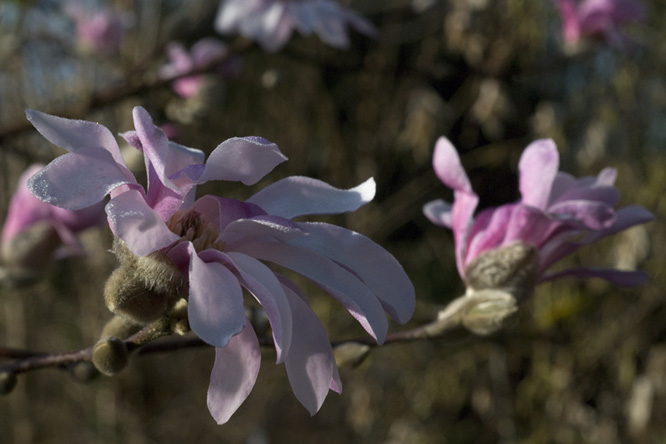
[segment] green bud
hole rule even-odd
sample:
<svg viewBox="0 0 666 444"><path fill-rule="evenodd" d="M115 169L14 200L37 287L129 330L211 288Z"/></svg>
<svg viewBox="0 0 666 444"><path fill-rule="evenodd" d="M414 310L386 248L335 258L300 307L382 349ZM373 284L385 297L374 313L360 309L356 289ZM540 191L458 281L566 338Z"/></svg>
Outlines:
<svg viewBox="0 0 666 444"><path fill-rule="evenodd" d="M490 289L502 290L512 295L519 301L524 299L532 293L536 282L539 264L537 251L534 246L520 242L516 242L506 246L486 251L477 257L467 266L465 273L468 292L473 294L479 290Z"/></svg>
<svg viewBox="0 0 666 444"><path fill-rule="evenodd" d="M17 383L17 377L15 373L7 371L2 371L4 372L0 372L0 394L9 394L15 387Z"/></svg>
<svg viewBox="0 0 666 444"><path fill-rule="evenodd" d="M124 368L128 362L129 354L125 343L119 338L113 336L100 339L93 348L92 362L97 370L101 373L107 376L111 376Z"/></svg>

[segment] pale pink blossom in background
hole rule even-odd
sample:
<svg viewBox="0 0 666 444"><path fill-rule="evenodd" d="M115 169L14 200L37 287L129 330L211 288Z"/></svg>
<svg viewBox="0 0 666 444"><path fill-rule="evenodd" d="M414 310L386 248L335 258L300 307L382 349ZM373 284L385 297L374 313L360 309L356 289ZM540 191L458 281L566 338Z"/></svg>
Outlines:
<svg viewBox="0 0 666 444"><path fill-rule="evenodd" d="M196 70L205 68L217 60L222 60L214 71L222 77L230 77L236 75L239 69L239 64L236 58L227 58L229 51L225 43L212 38L206 38L195 43L188 52L179 42L172 42L167 47L168 63L162 66L159 72L160 77L167 79L186 74ZM198 94L206 81L202 74L194 74L189 76L181 77L173 82L173 88L176 93L183 98L189 98Z"/></svg>
<svg viewBox="0 0 666 444"><path fill-rule="evenodd" d="M619 29L622 25L644 21L645 10L641 0L555 0L562 19L562 35L565 43L570 46L578 44L581 39L595 37L602 38L614 47L621 47L627 41Z"/></svg>
<svg viewBox="0 0 666 444"><path fill-rule="evenodd" d="M223 34L239 34L256 41L267 51L274 52L284 47L295 30L306 36L316 33L327 45L346 50L350 45L347 28L351 27L360 32L371 37L377 37L377 30L370 22L357 13L332 0L222 0L215 23L216 30Z"/></svg>
<svg viewBox="0 0 666 444"><path fill-rule="evenodd" d="M98 203L86 208L75 210L67 210L43 202L34 197L27 187L27 180L44 166L39 164L33 164L20 177L16 190L11 199L2 231L2 256L5 263L19 264L26 267L33 265L39 266L56 257L60 257L83 254L83 249L75 234L94 225L102 224L104 220L103 203Z"/></svg>
<svg viewBox="0 0 666 444"><path fill-rule="evenodd" d="M312 178L293 176L274 182L245 201L209 195L195 200L196 185L212 180L238 181L251 186L286 159L276 145L260 137L231 138L218 146L205 161L203 152L170 142L142 107L134 108L135 130L122 136L144 154L148 180L147 190L139 183L121 158L117 142L108 129L96 123L64 119L28 109L28 118L41 134L55 144L69 150L31 178L29 187L38 198L71 210L87 206L111 195L106 210L111 231L137 256L145 256L159 250L189 279L188 318L192 331L217 350L208 393L208 408L218 423L224 423L246 399L257 378L261 357L258 339L244 312L243 289L252 295L264 309L271 326L278 363L284 363L294 394L312 415L318 411L330 389L339 392L341 385L330 342L322 325L310 308L304 293L292 280L268 267L265 262L277 264L309 279L341 302L367 332L382 344L389 328L385 312L402 324L412 316L415 304L414 288L401 266L387 251L359 233L326 223L293 221L296 217L353 212L373 198L376 186L372 179L350 190L342 190Z"/></svg>
<svg viewBox="0 0 666 444"><path fill-rule="evenodd" d="M84 49L96 51L105 54L110 54L116 52L122 40L124 34L134 23L134 18L132 14L125 12L117 12L106 9L102 9L95 11L90 11L80 3L69 2L66 7L66 13L74 20L76 27L76 35L79 42Z"/></svg>
<svg viewBox="0 0 666 444"><path fill-rule="evenodd" d="M580 277L598 277L620 286L641 285L648 277L642 271L626 271L588 267L568 269L549 273L548 269L555 263L584 246L633 226L653 220L654 216L643 207L635 205L614 209L619 199L619 192L614 186L616 169L606 168L596 177L576 178L559 170L559 156L553 140L536 140L525 149L519 163L521 199L517 202L483 210L474 219L473 215L478 203L478 197L473 190L455 149L448 139L441 137L436 144L433 160L434 170L440 180L455 191L453 205L441 200L436 200L425 205L424 213L435 224L453 229L457 265L460 276L465 279L467 266L482 253L518 242L532 245L537 249L539 262L537 283L568 275Z"/></svg>

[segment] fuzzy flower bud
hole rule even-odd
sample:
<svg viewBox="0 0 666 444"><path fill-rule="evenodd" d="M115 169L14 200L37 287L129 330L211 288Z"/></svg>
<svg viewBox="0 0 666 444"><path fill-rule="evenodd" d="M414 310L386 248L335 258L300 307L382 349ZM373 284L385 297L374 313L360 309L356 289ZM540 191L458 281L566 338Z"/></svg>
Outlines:
<svg viewBox="0 0 666 444"><path fill-rule="evenodd" d="M116 240L114 244L114 251L121 265L112 273L105 286L104 295L107 306L111 311L133 322L140 324L146 324L158 319L164 315L180 297L187 285L181 273L164 254L158 251L143 257L139 257L130 252L122 241Z"/></svg>
<svg viewBox="0 0 666 444"><path fill-rule="evenodd" d="M126 346L124 342L118 338L113 336L100 339L96 344L93 349L92 361L96 369L101 373L107 376L111 376L121 370L127 365L129 354Z"/></svg>
<svg viewBox="0 0 666 444"><path fill-rule="evenodd" d="M533 246L520 242L516 242L509 245L484 252L477 257L466 267L465 274L468 294L487 289L504 291L518 300L523 300L531 295L536 283L538 267L538 256L536 250Z"/></svg>
<svg viewBox="0 0 666 444"><path fill-rule="evenodd" d="M466 300L470 298L475 301L466 305L466 309L462 314L462 324L469 330L478 335L487 335L499 330L505 318L506 318L518 310L515 297L504 291L493 289L485 289L474 293L474 296L466 296Z"/></svg>

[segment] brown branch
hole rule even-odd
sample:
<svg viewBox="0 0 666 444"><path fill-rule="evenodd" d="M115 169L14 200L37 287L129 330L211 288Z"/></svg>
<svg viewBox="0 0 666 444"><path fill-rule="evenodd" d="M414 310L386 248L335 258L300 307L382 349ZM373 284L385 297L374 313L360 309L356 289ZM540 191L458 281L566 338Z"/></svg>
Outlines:
<svg viewBox="0 0 666 444"><path fill-rule="evenodd" d="M415 341L445 338L450 333L464 331L484 335L497 330L501 325L501 321L516 310L514 299L506 293L494 291L490 294L482 291L475 294L462 296L456 299L438 313L437 319L426 324L387 335L384 344L395 344ZM51 354L6 347L0 347L0 358L12 358L16 361L0 366L0 373L21 373L49 367L66 368L74 363L91 361L93 347L75 351ZM200 339L195 337L156 341L156 339L171 334L168 317L154 322L129 337L124 341L128 351L141 355L172 351L209 345ZM334 347L354 343L374 347L378 345L374 340L364 337L355 339L333 342ZM258 339L261 346L272 347L274 343L272 337L263 337Z"/></svg>

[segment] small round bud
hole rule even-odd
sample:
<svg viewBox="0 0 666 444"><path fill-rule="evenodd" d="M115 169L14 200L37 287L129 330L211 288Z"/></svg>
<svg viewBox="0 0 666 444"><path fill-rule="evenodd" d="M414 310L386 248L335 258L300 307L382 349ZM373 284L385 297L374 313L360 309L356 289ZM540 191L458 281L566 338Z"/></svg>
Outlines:
<svg viewBox="0 0 666 444"><path fill-rule="evenodd" d="M15 372L4 371L0 373L0 394L7 394L11 392L15 387L17 383L17 378Z"/></svg>
<svg viewBox="0 0 666 444"><path fill-rule="evenodd" d="M84 383L88 382L94 379L99 376L99 372L96 368L93 363L84 361L73 364L69 367L69 371L73 378L78 381Z"/></svg>
<svg viewBox="0 0 666 444"><path fill-rule="evenodd" d="M118 338L114 336L100 339L93 348L92 362L97 370L104 375L111 376L124 368L128 362L129 354L126 346L124 342Z"/></svg>

